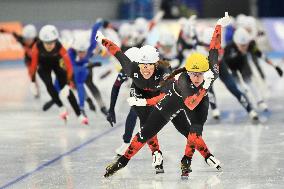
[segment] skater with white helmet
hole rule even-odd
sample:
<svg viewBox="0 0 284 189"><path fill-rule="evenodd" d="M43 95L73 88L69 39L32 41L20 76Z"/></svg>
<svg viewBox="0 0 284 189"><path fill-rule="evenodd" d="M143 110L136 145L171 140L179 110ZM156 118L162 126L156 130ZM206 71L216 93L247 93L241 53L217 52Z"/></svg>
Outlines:
<svg viewBox="0 0 284 189"><path fill-rule="evenodd" d="M243 28L238 28L235 32L233 38L233 42L227 45L224 50L224 55L223 59L226 64L230 69L232 72L233 76L240 85L241 79L243 79L245 83L254 93L258 107L263 111L267 111L268 109L267 105L264 101L264 98L262 93L257 86L254 78L253 73L248 61L248 55L252 53L253 48L252 50L249 46L250 41L251 43L251 37L247 31ZM239 77L241 76L242 78Z"/></svg>
<svg viewBox="0 0 284 189"><path fill-rule="evenodd" d="M25 65L28 71L29 77L31 81L31 91L35 98L39 98L40 96L39 84L38 83L35 76L33 79L30 74L31 66L31 60L32 48L34 44L38 41L37 32L37 30L35 26L31 24L27 24L29 25L25 25L23 29L22 35L16 34L18 33L12 32L12 33L4 29L0 29L0 33L11 33L18 43L20 43L24 49L25 56L24 59Z"/></svg>
<svg viewBox="0 0 284 189"><path fill-rule="evenodd" d="M195 53L188 57L185 68L179 70L181 74L175 76L176 72L168 78L175 77L177 81L169 83L167 92L163 94L156 106L151 113L140 132L136 134L124 155L115 162L109 165L106 169L105 177L109 177L119 170L126 166L129 161L144 145L146 141L156 134L174 117L182 114L181 109L185 111L191 122L190 131L186 147L185 154L181 161L182 177L188 177L188 175L191 171L191 160L195 149L199 150L203 157L206 157L206 162L216 168L220 170L220 162L211 154L202 138L202 132L204 123L206 122L208 109L208 98L206 94L213 82L218 76L218 51L221 47L221 26L227 25L230 19L228 16L218 20L210 47L210 51L208 59L201 54ZM146 106L143 102L150 100L143 97L138 97L135 101L131 96L128 100L129 104L133 106ZM103 38L103 43L106 41Z"/></svg>
<svg viewBox="0 0 284 189"><path fill-rule="evenodd" d="M227 66L225 63L220 63L220 71L219 76L220 79L224 84L229 91L236 97L239 102L245 109L248 113L250 118L254 121L258 121L258 115L256 111L254 109L248 97L241 91L239 89L233 77L229 71ZM216 97L214 92L213 87L209 90L209 95L210 105L212 109L212 114L214 119L219 119L220 117L220 112L218 108L217 109ZM207 56L208 53L210 41L211 40L209 36L211 36L214 31L213 28L208 28L203 31L202 40L203 44L208 44L208 47L204 47L204 52ZM220 53L219 60L221 62L222 60L222 52L223 54L222 50Z"/></svg>
<svg viewBox="0 0 284 189"><path fill-rule="evenodd" d="M76 100L75 96L70 88L74 88L74 84L72 80L73 74L73 70L71 62L67 52L58 39L59 35L58 31L56 27L52 25L44 25L41 29L39 33L39 41L33 46L32 51L31 76L35 77L36 71L46 86L48 92L52 99L57 105L60 109L60 117L66 121L68 115L67 110L63 105L62 101L60 100L59 95L52 82L52 78L51 74L54 72L59 83L61 90L61 94L68 97L68 99L73 109L79 120L82 124L86 124L86 117L80 113L80 109Z"/></svg>

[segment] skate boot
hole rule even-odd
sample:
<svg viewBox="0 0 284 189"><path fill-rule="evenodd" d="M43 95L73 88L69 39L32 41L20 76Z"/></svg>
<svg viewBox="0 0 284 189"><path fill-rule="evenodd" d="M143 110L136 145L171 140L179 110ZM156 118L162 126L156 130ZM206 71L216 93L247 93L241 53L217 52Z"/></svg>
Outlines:
<svg viewBox="0 0 284 189"><path fill-rule="evenodd" d="M87 98L86 100L89 106L89 109L95 112L96 112L96 108L91 99L92 98Z"/></svg>
<svg viewBox="0 0 284 189"><path fill-rule="evenodd" d="M88 119L86 115L84 110L81 110L81 113L79 117L78 118L80 123L84 125L88 125Z"/></svg>
<svg viewBox="0 0 284 189"><path fill-rule="evenodd" d="M264 112L268 112L268 108L267 104L263 101L259 101L261 102L258 102L258 106L260 110Z"/></svg>
<svg viewBox="0 0 284 189"><path fill-rule="evenodd" d="M254 110L252 110L249 112L249 116L252 121L259 121L258 113Z"/></svg>
<svg viewBox="0 0 284 189"><path fill-rule="evenodd" d="M127 149L129 145L129 143L122 143L122 145L118 148L115 150L115 152L117 155L117 157L121 157L125 152Z"/></svg>
<svg viewBox="0 0 284 189"><path fill-rule="evenodd" d="M63 105L62 108L61 106L59 111L60 113L59 114L60 118L64 120L66 122L68 118L68 114L67 110Z"/></svg>
<svg viewBox="0 0 284 189"><path fill-rule="evenodd" d="M212 112L212 115L215 120L219 120L220 118L220 111L218 109L214 109Z"/></svg>
<svg viewBox="0 0 284 189"><path fill-rule="evenodd" d="M108 113L108 111L106 107L102 107L101 110L102 114L103 113L106 117Z"/></svg>
<svg viewBox="0 0 284 189"><path fill-rule="evenodd" d="M214 167L218 170L221 170L220 161L218 160L211 154L209 157L205 158L206 163L210 166L213 167Z"/></svg>
<svg viewBox="0 0 284 189"><path fill-rule="evenodd" d="M114 162L110 164L106 167L106 173L104 175L105 178L107 178L111 176L119 170L125 167L127 164L129 160L130 159L128 159L124 156L122 156Z"/></svg>
<svg viewBox="0 0 284 189"><path fill-rule="evenodd" d="M192 172L192 170L190 166L191 166L191 158L188 157L184 155L181 161L181 172L182 170L181 179L183 180L187 180L190 172Z"/></svg>
<svg viewBox="0 0 284 189"><path fill-rule="evenodd" d="M54 103L53 100L51 100L49 101L44 104L42 109L44 110L42 111L46 111L51 108Z"/></svg>
<svg viewBox="0 0 284 189"><path fill-rule="evenodd" d="M163 164L163 159L162 152L160 151L156 151L152 153L152 159L153 157L152 166L155 167L156 173L156 174L163 173L164 173Z"/></svg>

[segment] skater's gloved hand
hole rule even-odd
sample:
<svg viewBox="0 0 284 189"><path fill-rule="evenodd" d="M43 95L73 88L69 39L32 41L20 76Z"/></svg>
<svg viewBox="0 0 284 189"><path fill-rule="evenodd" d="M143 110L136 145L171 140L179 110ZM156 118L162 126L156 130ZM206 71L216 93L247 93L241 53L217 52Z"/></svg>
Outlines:
<svg viewBox="0 0 284 189"><path fill-rule="evenodd" d="M279 76L282 77L283 75L283 71L279 66L275 66L275 68Z"/></svg>
<svg viewBox="0 0 284 189"><path fill-rule="evenodd" d="M67 98L69 95L70 91L70 87L67 85L66 85L60 90L59 94L60 98Z"/></svg>
<svg viewBox="0 0 284 189"><path fill-rule="evenodd" d="M140 98L130 97L127 99L127 103L128 102L130 106L146 106L147 104L147 102L145 98Z"/></svg>
<svg viewBox="0 0 284 189"><path fill-rule="evenodd" d="M0 28L0 33L4 33L6 31L2 28Z"/></svg>
<svg viewBox="0 0 284 189"><path fill-rule="evenodd" d="M204 89L208 89L211 85L211 84L214 79L214 73L210 70L204 73L204 82L203 87Z"/></svg>
<svg viewBox="0 0 284 189"><path fill-rule="evenodd" d="M107 114L107 120L111 125L113 128L113 124L117 123L116 122L116 118L115 111L113 110L109 110L109 112Z"/></svg>
<svg viewBox="0 0 284 189"><path fill-rule="evenodd" d="M97 31L96 36L96 38L95 38L97 42L102 43L102 40L106 37L99 31Z"/></svg>
<svg viewBox="0 0 284 189"><path fill-rule="evenodd" d="M231 18L228 14L228 12L225 12L225 16L221 18L217 21L217 25L222 25L220 26L224 27L230 24L231 22Z"/></svg>
<svg viewBox="0 0 284 189"><path fill-rule="evenodd" d="M73 81L69 81L68 84L71 89L75 89L75 85Z"/></svg>

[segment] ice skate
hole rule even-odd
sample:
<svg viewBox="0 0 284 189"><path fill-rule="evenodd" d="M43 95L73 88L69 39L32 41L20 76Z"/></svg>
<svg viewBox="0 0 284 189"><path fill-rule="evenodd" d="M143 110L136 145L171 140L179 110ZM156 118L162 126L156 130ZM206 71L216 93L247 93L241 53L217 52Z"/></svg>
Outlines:
<svg viewBox="0 0 284 189"><path fill-rule="evenodd" d="M101 110L102 113L106 116L107 116L108 111L106 107L102 107Z"/></svg>
<svg viewBox="0 0 284 189"><path fill-rule="evenodd" d="M260 110L264 112L268 112L268 108L267 104L263 101L259 101L261 102L258 102L258 106Z"/></svg>
<svg viewBox="0 0 284 189"><path fill-rule="evenodd" d="M34 98L39 98L40 97L39 88L37 84L33 82L32 82L30 86L31 93L33 94Z"/></svg>
<svg viewBox="0 0 284 189"><path fill-rule="evenodd" d="M162 152L160 151L156 151L152 153L153 160L152 165L154 168L155 166L156 174L164 173L163 164L163 159Z"/></svg>
<svg viewBox="0 0 284 189"><path fill-rule="evenodd" d="M95 112L96 112L96 108L94 104L91 99L92 98L87 98L86 100L89 106L89 109Z"/></svg>
<svg viewBox="0 0 284 189"><path fill-rule="evenodd" d="M192 172L192 170L190 166L191 166L191 159L186 156L183 156L182 160L181 161L181 173L182 171L181 175L181 179L183 180L187 180L190 172Z"/></svg>
<svg viewBox="0 0 284 189"><path fill-rule="evenodd" d="M220 118L220 111L218 109L214 109L212 112L212 115L215 120L219 120Z"/></svg>
<svg viewBox="0 0 284 189"><path fill-rule="evenodd" d="M67 109L63 106L64 107L60 107L59 114L60 118L64 120L66 122L68 118L68 114Z"/></svg>
<svg viewBox="0 0 284 189"><path fill-rule="evenodd" d="M258 122L259 120L258 114L255 110L251 110L249 113L249 115L250 119L254 122Z"/></svg>
<svg viewBox="0 0 284 189"><path fill-rule="evenodd" d="M105 178L107 178L111 176L119 170L125 167L127 164L129 160L124 156L121 156L119 159L114 162L110 164L106 167L106 173L104 175Z"/></svg>
<svg viewBox="0 0 284 189"><path fill-rule="evenodd" d="M86 115L84 110L81 110L81 113L79 117L78 118L80 123L84 125L88 125L88 119Z"/></svg>
<svg viewBox="0 0 284 189"><path fill-rule="evenodd" d="M44 104L42 109L44 110L42 111L46 111L50 109L54 103L53 100L51 100L49 101Z"/></svg>
<svg viewBox="0 0 284 189"><path fill-rule="evenodd" d="M216 159L213 155L210 155L209 157L205 159L206 162L209 166L214 167L218 170L221 170L220 161Z"/></svg>

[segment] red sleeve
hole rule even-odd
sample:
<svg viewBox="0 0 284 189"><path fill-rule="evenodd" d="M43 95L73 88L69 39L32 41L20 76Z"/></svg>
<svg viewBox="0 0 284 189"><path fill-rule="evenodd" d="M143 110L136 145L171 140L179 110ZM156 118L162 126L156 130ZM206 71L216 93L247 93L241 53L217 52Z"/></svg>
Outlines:
<svg viewBox="0 0 284 189"><path fill-rule="evenodd" d="M215 30L212 37L210 44L210 50L213 49L220 49L221 47L221 25L217 25L215 28Z"/></svg>
<svg viewBox="0 0 284 189"><path fill-rule="evenodd" d="M159 95L149 99L146 99L147 103L148 106L152 106L157 104L166 94L164 93L160 93Z"/></svg>
<svg viewBox="0 0 284 189"><path fill-rule="evenodd" d="M102 45L106 47L111 54L115 56L117 52L121 51L121 50L116 44L111 41L107 39L103 39L102 41Z"/></svg>
<svg viewBox="0 0 284 189"><path fill-rule="evenodd" d="M37 70L38 60L38 48L36 44L34 44L32 48L31 61L30 71L30 75L33 79Z"/></svg>
<svg viewBox="0 0 284 189"><path fill-rule="evenodd" d="M192 110L198 105L205 95L206 94L206 90L202 88L203 89L200 89L198 93L194 94L191 96L186 97L184 101L185 105L191 110Z"/></svg>
<svg viewBox="0 0 284 189"><path fill-rule="evenodd" d="M67 73L67 80L68 82L72 80L73 70L70 58L65 48L63 47L62 46L59 53L63 59L66 69Z"/></svg>

